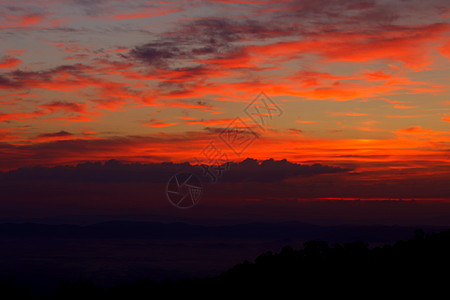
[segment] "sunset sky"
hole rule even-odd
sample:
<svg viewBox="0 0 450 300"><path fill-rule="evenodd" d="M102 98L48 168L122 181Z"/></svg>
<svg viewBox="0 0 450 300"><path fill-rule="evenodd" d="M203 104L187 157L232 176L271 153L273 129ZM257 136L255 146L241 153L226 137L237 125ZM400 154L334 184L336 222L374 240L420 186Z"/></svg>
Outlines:
<svg viewBox="0 0 450 300"><path fill-rule="evenodd" d="M212 142L234 162L249 157L260 160L271 158L305 164L317 163L349 169L348 176L364 182L402 179L447 182L450 178L450 13L449 1L298 1L294 0L202 1L26 0L10 1L0 0L0 170L6 171L25 166L71 164L87 161L115 159L126 162L192 162ZM256 138L237 153L219 138L222 130L230 126L249 133ZM258 116L267 120L262 126L246 109L258 96L265 97L278 109L271 119L263 113Z"/></svg>

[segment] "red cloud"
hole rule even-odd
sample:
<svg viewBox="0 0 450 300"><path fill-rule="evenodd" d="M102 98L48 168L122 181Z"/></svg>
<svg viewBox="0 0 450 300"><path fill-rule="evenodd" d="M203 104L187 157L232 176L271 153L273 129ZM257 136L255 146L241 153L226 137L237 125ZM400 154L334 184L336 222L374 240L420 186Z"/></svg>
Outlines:
<svg viewBox="0 0 450 300"><path fill-rule="evenodd" d="M2 21L3 25L0 25L0 28L14 28L29 27L29 26L37 24L43 20L46 16L47 15L39 14L32 14L20 16L20 15L7 14L3 13L0 12L0 18Z"/></svg>
<svg viewBox="0 0 450 300"><path fill-rule="evenodd" d="M172 126L178 124L177 122L165 122L162 120L150 119L147 123L143 123L142 126L155 127L165 127Z"/></svg>
<svg viewBox="0 0 450 300"><path fill-rule="evenodd" d="M49 103L38 105L38 109L34 111L30 112L16 112L0 113L0 121L22 121L31 120L41 116L46 116L60 112L64 115L61 117L55 117L51 119L55 120L76 121L92 121L92 116L100 115L96 112L87 110L87 104L83 103L68 102L58 101L54 101Z"/></svg>
<svg viewBox="0 0 450 300"><path fill-rule="evenodd" d="M49 103L40 105L41 109L42 108L48 109L50 112L54 112L59 110L63 110L68 112L85 113L87 112L86 107L88 106L84 103L68 102L58 101L54 101Z"/></svg>
<svg viewBox="0 0 450 300"><path fill-rule="evenodd" d="M10 68L14 68L18 66L22 63L22 60L19 59L14 57L8 56L6 56L0 59L0 68L6 69Z"/></svg>
<svg viewBox="0 0 450 300"><path fill-rule="evenodd" d="M367 62L379 60L396 61L400 61L413 68L425 66L429 64L431 59L430 54L431 50L430 46L432 43L446 40L445 35L450 31L450 25L443 23L437 23L428 25L405 27L407 26L395 26L379 27L373 32L344 31L344 30L339 31L323 32L313 35L314 39L309 39L285 42L278 42L261 46L251 46L247 48L248 53L263 55L269 58L278 57L282 57L284 61L288 61L301 55L307 53L317 54L331 61L362 62ZM383 74L375 74L379 76Z"/></svg>
<svg viewBox="0 0 450 300"><path fill-rule="evenodd" d="M25 50L6 50L7 53L12 56L20 56L26 52L28 51Z"/></svg>
<svg viewBox="0 0 450 300"><path fill-rule="evenodd" d="M229 118L225 119L219 119L203 120L187 121L186 124L192 125L196 125L215 126L222 126L230 124L234 119L235 118ZM241 119L244 121L250 120L248 119Z"/></svg>
<svg viewBox="0 0 450 300"><path fill-rule="evenodd" d="M448 41L443 45L439 48L440 52L443 56L445 56L450 59L450 41Z"/></svg>
<svg viewBox="0 0 450 300"><path fill-rule="evenodd" d="M26 130L23 128L0 128L0 142L5 143L14 143L14 142L22 140L21 137L22 136L18 133L21 133Z"/></svg>
<svg viewBox="0 0 450 300"><path fill-rule="evenodd" d="M403 128L405 129L400 129L397 131L401 133L414 134L435 135L439 134L440 135L445 134L450 132L441 131L437 131L428 129L422 129L422 127L420 126L412 126L414 127Z"/></svg>
<svg viewBox="0 0 450 300"><path fill-rule="evenodd" d="M0 122L13 121L23 121L33 119L40 116L45 115L46 112L43 110L35 110L37 111L29 112L25 112L5 113L1 113L0 111Z"/></svg>

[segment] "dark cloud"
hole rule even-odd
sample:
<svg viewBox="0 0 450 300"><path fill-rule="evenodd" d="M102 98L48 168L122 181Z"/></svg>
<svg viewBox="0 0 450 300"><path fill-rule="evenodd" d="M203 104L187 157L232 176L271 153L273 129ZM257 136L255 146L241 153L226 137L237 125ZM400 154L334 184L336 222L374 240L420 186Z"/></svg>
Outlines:
<svg viewBox="0 0 450 300"><path fill-rule="evenodd" d="M238 29L239 27L234 21L225 19L210 19L206 20L197 20L188 25L186 31L180 31L181 34L191 34L191 36L198 36L198 40L202 41L202 44L205 45L213 46L217 48L226 48L230 47L230 43L238 41L242 39L241 34L242 32Z"/></svg>
<svg viewBox="0 0 450 300"><path fill-rule="evenodd" d="M73 75L73 78L70 80L68 79L65 81L72 82L75 80L79 80L86 75L84 71L87 69L91 69L90 67L82 64L77 64L73 65L63 65L53 68L41 71L30 71L16 70L0 75L0 87L13 88L30 88L39 86L42 84L50 84L55 81L58 81L54 78L59 74L64 73Z"/></svg>
<svg viewBox="0 0 450 300"><path fill-rule="evenodd" d="M89 6L95 6L99 4L105 3L108 1L104 0L71 0L76 4L77 4Z"/></svg>
<svg viewBox="0 0 450 300"><path fill-rule="evenodd" d="M168 62L173 59L182 59L187 53L183 50L178 47L175 43L171 42L153 42L155 43L150 43L140 46L138 46L131 50L130 55L135 58L148 64L152 66L157 67L167 66Z"/></svg>
<svg viewBox="0 0 450 300"><path fill-rule="evenodd" d="M247 124L243 123L245 127L231 127L225 127L227 128L219 127L204 127L203 130L204 130L213 136L216 135L224 135L229 134L233 135L237 134L241 135L241 134L245 137L249 137L253 136L256 138L260 138L261 136L260 131L259 133L258 128L256 125L252 126L247 126ZM235 123L233 122L233 124L237 124Z"/></svg>
<svg viewBox="0 0 450 300"><path fill-rule="evenodd" d="M174 163L168 162L148 164L134 163L122 163L116 160L109 160L104 163L100 162L87 162L78 164L74 166L40 167L27 167L2 173L2 179L6 181L11 180L34 180L32 179L45 180L79 182L84 182L88 181L92 183L99 182L150 182L159 183L164 182L174 174L181 171L197 173L201 174L203 172L201 167L197 165L188 163ZM288 162L287 160L276 161L272 159L266 160L259 163L257 160L249 158L239 163L228 163L229 172L221 179L225 182L274 182L298 176L307 176L348 172L350 169L328 166L319 164L309 165L305 165ZM54 133L42 134L41 137L53 137L70 136L73 134L63 131ZM226 163L221 166L226 168Z"/></svg>
<svg viewBox="0 0 450 300"><path fill-rule="evenodd" d="M44 104L38 106L42 108L48 109L53 112L57 110L63 110L71 112L82 113L86 113L86 104L82 103L71 102L59 101L54 101Z"/></svg>
<svg viewBox="0 0 450 300"><path fill-rule="evenodd" d="M91 16L95 16L103 14L105 10L104 5L107 4L107 0L72 0L75 4L81 6L86 15Z"/></svg>
<svg viewBox="0 0 450 300"><path fill-rule="evenodd" d="M289 127L288 132L298 134L302 134L304 131L300 129L294 128L290 128Z"/></svg>
<svg viewBox="0 0 450 300"><path fill-rule="evenodd" d="M139 148L153 144L178 143L182 142L187 143L191 141L190 136L180 135L168 138L145 136L129 136L87 140L80 139L64 140L42 143L11 145L13 144L0 143L0 170L13 169L26 166L47 165L82 162L99 157L106 159L117 157L117 153L129 153L131 148L135 147ZM170 155L162 156L149 154L144 157L142 156L130 158L135 160L137 159L157 161L170 161ZM198 136L192 136L192 140L198 139Z"/></svg>
<svg viewBox="0 0 450 300"><path fill-rule="evenodd" d="M164 39L137 46L129 52L130 57L141 61L152 66L177 69L184 59L216 58L224 58L236 52L240 47L234 44L251 35L260 35L267 31L263 30L266 26L255 21L244 21L244 25L238 21L223 19L209 19L205 20L186 21L180 29L166 33ZM192 68L199 68L199 65Z"/></svg>
<svg viewBox="0 0 450 300"><path fill-rule="evenodd" d="M277 4L277 10L267 8L270 15L263 14L259 17L252 18L246 17L220 17L183 21L177 29L165 33L161 39L137 46L130 53L130 57L141 61L153 66L174 68L176 64L180 64L185 59L215 58L220 59L238 53L241 47L237 42L253 40L259 42L273 38L280 39L292 37L298 38L312 33L311 28L317 28L318 24L328 24L332 27L319 27L321 31L332 30L337 30L337 26L363 21L367 19L380 21L381 16L388 20L394 20L395 13L390 11L389 6L381 6L372 1L332 1L314 2L300 0ZM340 21L336 25L336 20Z"/></svg>
<svg viewBox="0 0 450 300"><path fill-rule="evenodd" d="M223 178L224 181L239 182L273 182L295 177L300 176L310 176L324 174L342 173L351 171L351 169L346 169L339 167L328 166L320 164L304 165L290 162L285 159L278 161L271 159L265 160L260 163L254 159L247 158L247 159L239 163L231 163L230 166L231 171L226 173Z"/></svg>
<svg viewBox="0 0 450 300"><path fill-rule="evenodd" d="M180 212L169 205L165 193L166 184L172 176L181 172L190 172L196 174L201 180L205 192L200 204L189 212L203 217L207 215L213 218L212 211L218 213L224 206L232 209L223 214L230 214L232 210L238 215L245 211L251 215L257 214L263 217L269 217L281 209L284 217L297 215L300 211L302 216L320 213L335 218L340 213L332 206L348 205L350 215L357 212L363 202L369 215L372 211L371 206L383 202L383 213L391 216L392 201L356 201L331 201L326 204L322 201L309 201L317 208L313 209L297 199L350 198L394 199L407 198L419 198L448 197L448 178L441 177L428 179L429 175L419 179L384 180L376 177L366 178L348 169L318 164L307 165L294 163L284 160L271 160L257 161L253 159L247 159L237 163L232 163L215 184L204 173L204 168L186 163L174 163L168 162L148 164L134 163L122 163L116 160L110 160L106 162L85 162L73 166L35 167L22 168L0 174L0 191L2 198L0 202L0 216L52 215L56 213L62 215L82 213L99 214L154 213L160 209L167 208L170 213ZM396 212L405 215L404 206ZM257 211L249 211L250 207L260 207ZM354 220L360 219L361 215L352 215ZM52 149L47 146L42 144L42 149ZM413 200L409 208L416 207ZM62 145L66 143L51 143Z"/></svg>
<svg viewBox="0 0 450 300"><path fill-rule="evenodd" d="M64 137L73 136L73 134L66 131L58 131L60 132L48 133L38 135L38 138L43 138L60 137Z"/></svg>
<svg viewBox="0 0 450 300"><path fill-rule="evenodd" d="M10 79L4 76L0 75L0 87L2 88L6 88L6 89L10 88L14 89L22 87L21 86L21 84L19 82L13 81Z"/></svg>

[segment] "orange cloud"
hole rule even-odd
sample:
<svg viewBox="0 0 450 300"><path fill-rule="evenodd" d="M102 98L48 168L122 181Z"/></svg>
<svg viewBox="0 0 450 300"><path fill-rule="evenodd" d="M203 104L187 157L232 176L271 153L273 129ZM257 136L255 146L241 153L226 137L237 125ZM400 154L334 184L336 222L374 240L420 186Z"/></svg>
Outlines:
<svg viewBox="0 0 450 300"><path fill-rule="evenodd" d="M165 127L172 126L178 124L177 122L165 122L162 120L160 120L152 119L147 122L140 125L143 125L141 126L156 127L154 128Z"/></svg>
<svg viewBox="0 0 450 300"><path fill-rule="evenodd" d="M219 119L203 120L187 121L186 124L192 125L196 125L215 126L225 126L231 123L234 119L235 118L228 118L224 119ZM248 119L241 119L244 121L250 120Z"/></svg>
<svg viewBox="0 0 450 300"><path fill-rule="evenodd" d="M420 118L432 116L433 115L387 115L384 117L394 119L413 118Z"/></svg>
<svg viewBox="0 0 450 300"><path fill-rule="evenodd" d="M366 116L369 114L361 113L351 112L347 113L343 112L329 112L327 113L333 116Z"/></svg>
<svg viewBox="0 0 450 300"><path fill-rule="evenodd" d="M401 109L411 109L419 107L417 106L412 106L398 105L394 105L394 108Z"/></svg>
<svg viewBox="0 0 450 300"><path fill-rule="evenodd" d="M297 120L294 122L305 124L315 124L318 122L314 121L306 121L298 119L299 120Z"/></svg>
<svg viewBox="0 0 450 300"><path fill-rule="evenodd" d="M412 126L414 127L410 127L402 129L396 130L400 133L411 134L431 135L445 135L450 133L450 132L443 131L439 131L428 129L422 129L422 127L420 126Z"/></svg>
<svg viewBox="0 0 450 300"><path fill-rule="evenodd" d="M447 41L446 43L439 48L440 53L444 56L450 59L450 41Z"/></svg>

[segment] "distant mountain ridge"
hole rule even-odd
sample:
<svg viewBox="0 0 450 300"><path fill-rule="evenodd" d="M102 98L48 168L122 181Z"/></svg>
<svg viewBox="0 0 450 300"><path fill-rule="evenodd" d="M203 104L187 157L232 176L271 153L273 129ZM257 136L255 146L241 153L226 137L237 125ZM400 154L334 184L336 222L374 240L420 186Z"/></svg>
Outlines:
<svg viewBox="0 0 450 300"><path fill-rule="evenodd" d="M354 241L363 239L368 242L388 242L411 237L416 228L403 226L389 226L383 225L361 226L352 225L324 226L315 225L299 222L289 222L267 223L258 222L235 225L221 226L194 225L180 222L170 223L152 222L118 221L108 221L85 226L75 225L52 225L32 223L8 223L0 224L0 237L37 237L60 238L109 238L132 239L190 239L194 238L237 239L286 239L340 241ZM444 228L430 227L425 229L429 231L441 230Z"/></svg>

